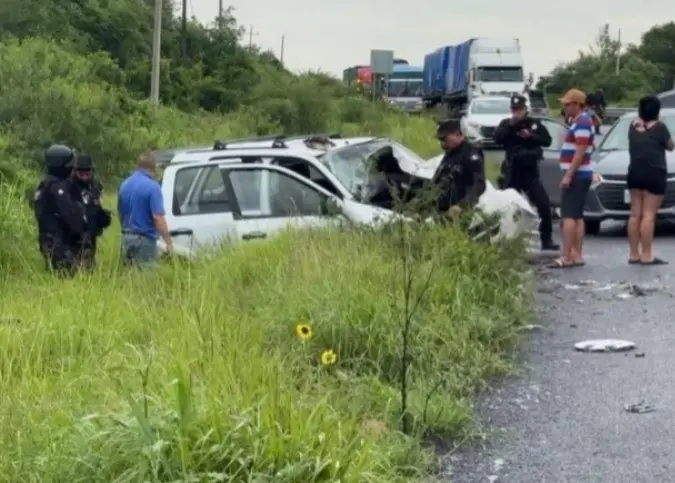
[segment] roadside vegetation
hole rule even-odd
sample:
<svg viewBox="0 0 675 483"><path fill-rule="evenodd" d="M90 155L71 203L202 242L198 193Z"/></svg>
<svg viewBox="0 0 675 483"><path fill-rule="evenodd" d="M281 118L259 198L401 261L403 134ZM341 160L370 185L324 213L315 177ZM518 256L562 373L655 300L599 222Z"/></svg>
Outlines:
<svg viewBox="0 0 675 483"><path fill-rule="evenodd" d="M473 244L453 229L394 227L383 234L368 231L289 233L269 242L228 248L216 259L191 263L165 263L153 273L129 273L119 269L117 228L114 224L101 240L98 269L92 275L60 281L44 273L27 198L37 179L43 148L56 141L93 155L111 205L116 182L131 169L134 157L144 149L210 145L215 140L270 133L339 132L345 135L371 133L391 136L427 157L438 153L433 120L400 116L369 102L322 73L290 74L271 53L241 47L239 30L230 13L209 27L190 22L186 57L180 57L179 25L167 5L162 64L162 107L148 104L151 2L132 0L70 2L6 0L0 6L0 223L0 380L3 388L0 400L0 480L10 482L268 481L278 483L323 481L366 482L418 481L437 465L429 440L459 441L471 432L472 397L489 379L510 369L509 353L529 312L528 282L519 246L495 247ZM403 327L408 351L402 357Z"/></svg>
<svg viewBox="0 0 675 483"><path fill-rule="evenodd" d="M640 97L651 93L655 94L675 88L675 58L672 53L675 49L675 22L671 21L652 27L642 35L641 40L637 45L623 45L617 37L617 32L610 30L609 25L600 27L595 44L581 51L576 59L558 65L550 74L539 79L536 86L537 89L545 88L548 93L548 100L554 114L561 108L557 100L568 88L576 87L588 92L593 92L600 88L604 90L608 105L624 107L635 107Z"/></svg>

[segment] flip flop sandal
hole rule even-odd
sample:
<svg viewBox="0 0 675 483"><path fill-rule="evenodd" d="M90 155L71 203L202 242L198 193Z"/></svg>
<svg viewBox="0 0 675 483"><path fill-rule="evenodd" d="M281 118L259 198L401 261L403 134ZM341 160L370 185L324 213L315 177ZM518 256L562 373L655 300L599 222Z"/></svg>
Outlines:
<svg viewBox="0 0 675 483"><path fill-rule="evenodd" d="M586 263L585 261L582 261L578 262L574 262L571 264L575 267L582 267L586 265Z"/></svg>
<svg viewBox="0 0 675 483"><path fill-rule="evenodd" d="M628 264L633 265L638 265L643 263L638 259L633 260L629 259L628 262Z"/></svg>
<svg viewBox="0 0 675 483"><path fill-rule="evenodd" d="M668 265L669 262L655 257L654 259L649 262L641 262L641 265L646 265L644 266L651 265Z"/></svg>
<svg viewBox="0 0 675 483"><path fill-rule="evenodd" d="M574 268L578 266L573 263L568 263L561 259L556 259L553 263L548 266L548 268L553 269L565 269Z"/></svg>

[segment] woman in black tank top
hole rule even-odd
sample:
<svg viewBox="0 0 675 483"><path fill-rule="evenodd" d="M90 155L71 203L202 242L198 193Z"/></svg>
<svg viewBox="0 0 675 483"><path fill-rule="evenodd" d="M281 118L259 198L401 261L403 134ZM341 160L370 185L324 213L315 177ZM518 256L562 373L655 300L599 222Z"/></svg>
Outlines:
<svg viewBox="0 0 675 483"><path fill-rule="evenodd" d="M630 191L631 209L628 225L629 257L629 264L660 265L668 263L653 256L652 250L655 220L666 190L667 178L666 150L673 151L673 142L667 126L659 121L660 101L656 96L647 96L640 99L637 118L633 121L629 129L629 152L630 160L627 178L627 186Z"/></svg>

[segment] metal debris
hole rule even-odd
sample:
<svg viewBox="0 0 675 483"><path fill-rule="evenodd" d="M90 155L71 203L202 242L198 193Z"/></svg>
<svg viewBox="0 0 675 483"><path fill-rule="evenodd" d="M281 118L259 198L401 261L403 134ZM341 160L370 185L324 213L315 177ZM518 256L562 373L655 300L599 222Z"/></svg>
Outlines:
<svg viewBox="0 0 675 483"><path fill-rule="evenodd" d="M574 347L577 351L584 352L620 352L629 351L635 349L636 345L634 342L617 339L598 339L594 340L588 340L576 343Z"/></svg>
<svg viewBox="0 0 675 483"><path fill-rule="evenodd" d="M543 330L544 328L543 326L536 324L527 324L529 325L524 325L522 328L523 331L528 331Z"/></svg>
<svg viewBox="0 0 675 483"><path fill-rule="evenodd" d="M650 413L656 411L654 407L648 404L644 401L641 401L635 404L626 404L623 409L627 412L635 414L643 414Z"/></svg>

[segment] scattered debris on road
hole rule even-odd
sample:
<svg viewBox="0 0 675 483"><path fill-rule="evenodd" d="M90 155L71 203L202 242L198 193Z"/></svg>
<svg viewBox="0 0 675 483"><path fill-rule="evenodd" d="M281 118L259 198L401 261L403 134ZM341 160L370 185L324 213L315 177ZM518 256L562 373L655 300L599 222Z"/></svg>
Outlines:
<svg viewBox="0 0 675 483"><path fill-rule="evenodd" d="M623 352L632 350L636 348L636 344L634 342L617 339L598 339L594 340L588 340L576 343L574 347L577 351L584 352Z"/></svg>
<svg viewBox="0 0 675 483"><path fill-rule="evenodd" d="M648 404L644 401L640 401L639 403L633 404L626 404L623 409L627 412L635 414L643 414L650 413L656 411L654 407Z"/></svg>

